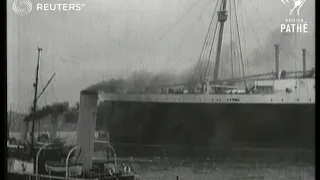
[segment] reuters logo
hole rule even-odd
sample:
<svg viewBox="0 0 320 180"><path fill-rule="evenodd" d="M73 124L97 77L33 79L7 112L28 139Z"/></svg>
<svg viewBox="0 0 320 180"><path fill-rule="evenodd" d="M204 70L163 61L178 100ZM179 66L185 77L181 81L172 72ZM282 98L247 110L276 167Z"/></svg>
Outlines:
<svg viewBox="0 0 320 180"><path fill-rule="evenodd" d="M15 13L20 16L24 16L30 13L32 9L32 4L30 0L14 0L13 5L13 9L14 13Z"/></svg>

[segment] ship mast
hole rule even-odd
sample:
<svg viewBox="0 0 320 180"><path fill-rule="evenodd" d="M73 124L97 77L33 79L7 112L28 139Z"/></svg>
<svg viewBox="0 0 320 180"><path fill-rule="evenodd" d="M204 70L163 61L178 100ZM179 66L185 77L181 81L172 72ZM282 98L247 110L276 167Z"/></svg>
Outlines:
<svg viewBox="0 0 320 180"><path fill-rule="evenodd" d="M203 82L204 78L211 80L208 84L216 84L220 82L219 78L220 60L221 62L222 49L225 24L228 19L227 3L229 3L230 29L231 61L231 74L234 79L234 59L238 54L241 63L239 72L243 72L242 77L246 89L248 88L247 86L245 68L243 56L242 49L240 34L239 24L237 16L238 16L237 9L235 1L227 0L218 0L215 8L214 9L214 13L207 33L205 39L197 65L194 72L195 76L199 76L199 81L196 89L200 90L204 83ZM212 75L210 71L210 74L208 69L211 68L211 62L212 58L211 54L216 36L216 30L218 31L217 36L217 43L214 66ZM235 36L237 43L238 47L236 51L233 46L233 36ZM215 24L213 24L213 19L217 13L217 20ZM201 61L205 61L208 60L208 62L205 62L206 66L203 66ZM205 73L203 73L201 68L205 67ZM230 21L235 20L235 25ZM234 8L234 13L231 12L232 8ZM216 11L218 6L220 10ZM235 28L235 32L233 32L233 27ZM219 29L217 28L219 24ZM209 73L209 77L207 77ZM235 52L238 51L238 53Z"/></svg>
<svg viewBox="0 0 320 180"><path fill-rule="evenodd" d="M226 10L227 0L222 0L222 7L220 11L218 11L218 20L220 24L219 33L218 43L217 50L215 65L214 70L214 75L213 80L215 83L218 79L219 71L220 60L222 47L223 35L224 29L224 25L227 19L228 15Z"/></svg>
<svg viewBox="0 0 320 180"><path fill-rule="evenodd" d="M38 88L39 74L39 70L40 56L42 49L43 48L38 47L38 57L36 71L35 83L33 85L35 89L33 102L33 106L32 110L34 114L36 111L37 106L38 92ZM32 121L31 138L31 148L33 148L34 144L34 137L35 121L36 121L35 116ZM32 155L32 150L31 153Z"/></svg>

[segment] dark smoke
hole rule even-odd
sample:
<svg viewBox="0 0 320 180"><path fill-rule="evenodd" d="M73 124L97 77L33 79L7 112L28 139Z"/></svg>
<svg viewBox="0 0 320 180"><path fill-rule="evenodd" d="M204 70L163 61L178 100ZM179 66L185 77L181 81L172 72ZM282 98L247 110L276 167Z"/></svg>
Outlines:
<svg viewBox="0 0 320 180"><path fill-rule="evenodd" d="M132 73L132 74L129 78L125 79L112 79L108 81L105 81L92 85L85 89L85 91L97 91L114 92L125 89L128 92L138 92L145 88L154 87L165 85L182 84L186 84L194 82L193 74L192 70L188 71L185 72L177 76L177 75L165 73L161 73L155 74L148 72L144 70L139 70L141 71L136 71ZM189 68L192 69L194 68Z"/></svg>

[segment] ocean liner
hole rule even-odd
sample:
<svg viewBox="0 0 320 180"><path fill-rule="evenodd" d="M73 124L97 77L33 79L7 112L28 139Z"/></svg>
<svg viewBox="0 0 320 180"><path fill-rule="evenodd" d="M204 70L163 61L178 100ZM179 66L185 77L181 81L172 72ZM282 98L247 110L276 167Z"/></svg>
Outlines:
<svg viewBox="0 0 320 180"><path fill-rule="evenodd" d="M280 45L275 43L274 70L270 69L270 73L251 75L246 75L245 66L237 16L237 9L234 1L229 1L229 16L236 22L229 26L234 29L231 35L238 43L237 48L230 46L233 61L239 60L242 71L241 77L226 79L218 78L224 32L224 26L228 19L227 6L227 0L217 1L213 17L217 16L218 21L214 24L212 19L201 53L198 63L194 71L194 78L192 82L170 85L148 86L133 90L123 85L114 85L104 82L93 85L82 92L101 92L99 97L104 103L100 109L109 109L108 114L109 119L107 123L114 142L121 142L143 144L153 144L191 146L188 150L182 150L188 154L174 152L170 153L183 156L207 156L206 153L200 152L196 153L193 147L200 146L221 148L219 147L290 148L314 149L315 98L315 68L307 69L307 49L302 49L302 54L299 58L303 65L300 71L294 71L280 70L280 58L281 49ZM214 54L213 48L216 48L214 72L209 72L213 62L205 61L211 59ZM127 155L134 155L134 151L124 150L130 146L125 146L122 151ZM126 133L116 134L119 129ZM117 149L122 149L120 143ZM166 155L171 155L167 150Z"/></svg>

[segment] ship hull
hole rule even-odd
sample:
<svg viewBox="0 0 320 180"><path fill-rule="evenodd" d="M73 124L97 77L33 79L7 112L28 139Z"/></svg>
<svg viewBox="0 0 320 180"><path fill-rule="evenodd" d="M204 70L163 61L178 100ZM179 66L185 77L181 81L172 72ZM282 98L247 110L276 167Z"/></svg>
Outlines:
<svg viewBox="0 0 320 180"><path fill-rule="evenodd" d="M238 147L255 148L276 148L313 149L315 134L314 128L315 120L315 104L190 104L168 103L149 103L127 102L109 102L101 103L98 110L98 127L104 126L109 130L112 142L124 143L143 144L173 145L194 147L198 146L219 148L226 147L234 148ZM104 123L107 116L107 125ZM200 157L203 153L198 154Z"/></svg>

